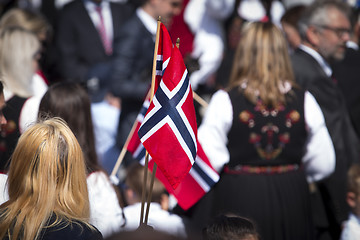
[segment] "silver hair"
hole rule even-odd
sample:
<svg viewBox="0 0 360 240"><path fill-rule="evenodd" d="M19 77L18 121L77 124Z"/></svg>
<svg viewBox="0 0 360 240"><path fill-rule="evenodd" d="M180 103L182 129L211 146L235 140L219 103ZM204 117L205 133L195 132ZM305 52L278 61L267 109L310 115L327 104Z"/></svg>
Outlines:
<svg viewBox="0 0 360 240"><path fill-rule="evenodd" d="M299 20L298 25L299 34L303 40L306 39L306 32L310 26L317 26L326 25L330 24L328 16L331 9L336 9L344 14L348 18L349 18L351 10L348 4L341 1L335 0L318 0L312 4L307 7Z"/></svg>

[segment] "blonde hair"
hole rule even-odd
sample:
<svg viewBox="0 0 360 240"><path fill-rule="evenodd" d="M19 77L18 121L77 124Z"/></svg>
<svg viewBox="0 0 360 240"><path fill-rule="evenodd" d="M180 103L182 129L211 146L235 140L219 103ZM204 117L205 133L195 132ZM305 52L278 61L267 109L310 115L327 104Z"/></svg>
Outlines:
<svg viewBox="0 0 360 240"><path fill-rule="evenodd" d="M64 121L59 118L52 118L36 124L28 128L21 136L12 156L8 178L8 184L9 200L0 206L0 239L9 234L11 239L20 239L29 240L38 239L42 229L47 226L52 215L55 214L57 220L52 226L57 225L61 219L70 222L75 219L88 225L89 211L89 205L85 166L83 154L76 138Z"/></svg>
<svg viewBox="0 0 360 240"><path fill-rule="evenodd" d="M35 72L34 63L33 65L34 58L40 49L40 44L36 36L29 31L16 27L11 27L2 30L0 36L0 75L4 83L5 88L10 90L13 93L21 97L29 97L33 95L32 82L32 78Z"/></svg>
<svg viewBox="0 0 360 240"><path fill-rule="evenodd" d="M4 29L8 27L20 27L32 32L37 36L43 35L46 36L49 32L50 34L52 29L51 29L50 25L44 17L38 13L32 12L28 10L17 8L13 8L5 13L1 18L0 21L0 29Z"/></svg>
<svg viewBox="0 0 360 240"><path fill-rule="evenodd" d="M294 76L288 53L287 44L285 39L280 29L270 22L253 22L244 26L241 39L238 45L234 61L232 72L230 79L230 87L241 86L244 92L245 97L250 101L255 103L258 97L267 105L275 106L280 103L286 104L285 93L281 90L287 85L294 86Z"/></svg>

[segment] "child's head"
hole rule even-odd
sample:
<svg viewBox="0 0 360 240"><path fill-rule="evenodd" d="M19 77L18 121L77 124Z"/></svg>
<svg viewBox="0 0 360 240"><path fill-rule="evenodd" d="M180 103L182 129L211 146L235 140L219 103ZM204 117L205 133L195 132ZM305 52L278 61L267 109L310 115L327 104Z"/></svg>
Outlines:
<svg viewBox="0 0 360 240"><path fill-rule="evenodd" d="M138 163L133 163L128 169L125 181L126 186L127 184L127 189L125 190L125 194L126 200L128 204L133 204L141 201L142 192L144 177L144 166ZM159 203L163 205L168 200L165 188L159 180L155 178L153 187L152 192L151 202L155 202ZM152 172L148 171L147 175L146 196L147 196L150 186ZM161 206L165 209L167 207Z"/></svg>
<svg viewBox="0 0 360 240"><path fill-rule="evenodd" d="M260 238L253 223L248 219L236 216L229 216L221 215L216 217L213 222L205 227L202 232L203 234L203 240L259 240Z"/></svg>
<svg viewBox="0 0 360 240"><path fill-rule="evenodd" d="M347 202L351 208L353 213L358 216L360 216L360 164L353 164L350 168L348 172L348 189L347 196L346 198Z"/></svg>

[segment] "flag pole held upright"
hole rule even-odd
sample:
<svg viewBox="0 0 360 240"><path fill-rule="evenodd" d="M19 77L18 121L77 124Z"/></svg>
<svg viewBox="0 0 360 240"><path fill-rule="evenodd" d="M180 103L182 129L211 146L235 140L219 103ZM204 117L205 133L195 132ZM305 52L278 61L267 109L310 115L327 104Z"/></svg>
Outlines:
<svg viewBox="0 0 360 240"><path fill-rule="evenodd" d="M160 31L161 20L161 16L159 16L157 22L157 27L155 43L153 62L152 75L151 87L150 92L150 102L152 101L154 94L155 89L156 71L157 59L159 43ZM145 161L144 174L143 185L141 203L141 207L140 226L142 223L147 224L148 214L150 206L150 204L148 200L147 209L147 213L145 219L144 218L144 212L145 198L147 179L148 164L149 160L149 155L147 151L146 154ZM148 199L150 198L151 200L151 195L154 181L154 177L156 172L157 165L154 163L152 176L151 183L149 191Z"/></svg>
<svg viewBox="0 0 360 240"><path fill-rule="evenodd" d="M155 70L153 77L153 84L154 94L140 127L139 126L138 135L141 142L166 179L173 189L176 189L181 182L186 177L195 161L197 153L197 124L192 91L186 67L179 49L173 45L169 34L165 26L160 21L160 32L158 44L156 40L157 52L157 57L154 56L154 65L156 60ZM151 188L148 196L151 197Z"/></svg>

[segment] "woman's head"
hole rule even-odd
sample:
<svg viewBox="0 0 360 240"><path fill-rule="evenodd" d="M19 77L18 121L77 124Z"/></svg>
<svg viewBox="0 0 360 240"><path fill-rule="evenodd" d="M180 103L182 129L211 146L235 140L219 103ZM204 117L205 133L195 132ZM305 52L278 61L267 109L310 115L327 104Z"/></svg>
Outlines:
<svg viewBox="0 0 360 240"><path fill-rule="evenodd" d="M230 79L232 86L242 86L246 97L250 100L254 102L258 96L267 104L275 105L280 102L285 102L284 91L280 90L285 87L286 83L293 84L294 78L288 53L287 43L280 29L270 22L253 22L244 26L241 39L238 46L234 61L231 79Z"/></svg>
<svg viewBox="0 0 360 240"><path fill-rule="evenodd" d="M32 32L16 27L9 27L11 28L2 29L0 35L0 75L4 83L5 89L9 90L16 95L23 97L29 97L33 95L32 82L32 78L37 68L37 62L40 49L40 43L37 38Z"/></svg>
<svg viewBox="0 0 360 240"><path fill-rule="evenodd" d="M84 88L77 84L71 83L59 83L51 86L41 100L39 108L39 118L48 117L59 117L66 121L68 125L75 135L84 153L85 158L88 170L89 173L100 169L97 159L95 148L95 144L91 114L89 95Z"/></svg>
<svg viewBox="0 0 360 240"><path fill-rule="evenodd" d="M89 204L86 180L86 173L83 155L80 146L72 132L65 122L58 118L53 118L35 124L27 129L21 136L12 156L8 177L8 183L9 201L0 206L3 208L1 216L3 224L0 225L0 235L4 233L4 229L8 228L12 225L14 235L19 234L23 231L24 236L36 236L41 228L53 213L62 218L75 219L82 221L87 221L89 214Z"/></svg>
<svg viewBox="0 0 360 240"><path fill-rule="evenodd" d="M0 30L9 27L20 27L32 32L37 36L40 41L45 41L49 33L51 33L51 29L50 25L44 17L38 13L32 12L28 10L17 8L13 8L5 13L0 20Z"/></svg>

